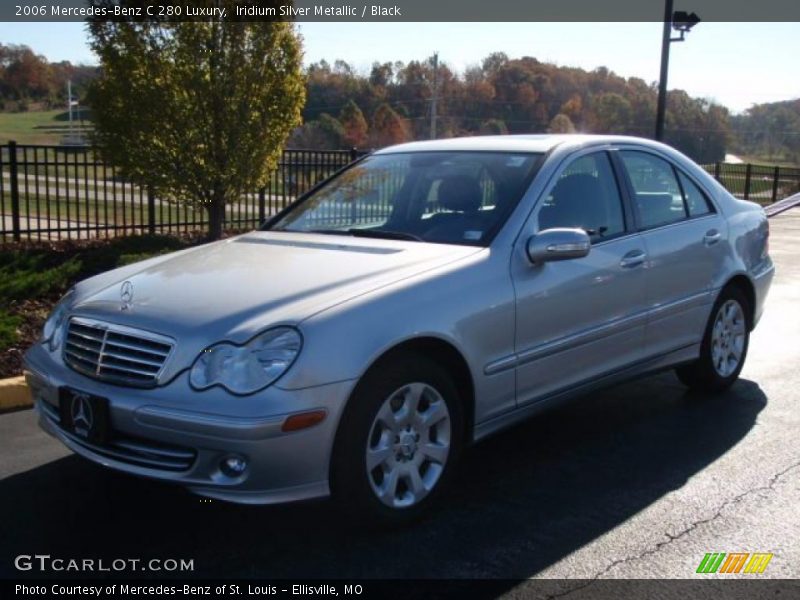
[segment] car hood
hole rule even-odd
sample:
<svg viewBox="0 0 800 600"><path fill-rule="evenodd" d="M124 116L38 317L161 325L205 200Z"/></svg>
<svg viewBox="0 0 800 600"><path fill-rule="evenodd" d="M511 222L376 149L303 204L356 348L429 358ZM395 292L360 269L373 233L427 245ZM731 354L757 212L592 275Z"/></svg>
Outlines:
<svg viewBox="0 0 800 600"><path fill-rule="evenodd" d="M178 343L178 349L191 353L193 357L209 344L224 339L241 343L267 327L283 323L295 324L326 308L400 280L460 259L480 251L475 247L283 232L254 232L234 238L146 261L106 273L79 284L71 314L88 317L147 330L173 337ZM123 310L122 287L132 289L131 305Z"/></svg>

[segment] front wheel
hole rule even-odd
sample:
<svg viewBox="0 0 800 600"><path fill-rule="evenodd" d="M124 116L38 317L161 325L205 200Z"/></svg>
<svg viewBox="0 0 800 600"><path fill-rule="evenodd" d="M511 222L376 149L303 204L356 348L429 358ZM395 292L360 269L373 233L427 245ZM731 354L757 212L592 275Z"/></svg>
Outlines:
<svg viewBox="0 0 800 600"><path fill-rule="evenodd" d="M446 486L460 453L463 439L463 411L456 387L448 373L424 357L406 356L380 365L371 370L358 385L344 415L335 446L332 468L332 486L334 495L347 511L360 519L386 524L401 523L416 518L432 504Z"/></svg>
<svg viewBox="0 0 800 600"><path fill-rule="evenodd" d="M680 380L690 388L708 392L721 392L731 386L738 377L744 365L749 343L750 324L748 320L749 303L742 291L735 287L730 287L723 290L713 308L701 345L701 354L699 359L693 363L676 368L676 372Z"/></svg>

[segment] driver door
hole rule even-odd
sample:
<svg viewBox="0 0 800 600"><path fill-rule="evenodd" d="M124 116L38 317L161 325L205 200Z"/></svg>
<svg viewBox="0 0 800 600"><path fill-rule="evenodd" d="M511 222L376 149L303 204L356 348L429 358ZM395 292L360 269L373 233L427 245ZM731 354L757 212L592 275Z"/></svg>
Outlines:
<svg viewBox="0 0 800 600"><path fill-rule="evenodd" d="M611 158L611 151L593 151L576 156L562 168L537 204L517 244L512 262L512 274L516 295L517 402L519 406L532 403L622 368L641 359L644 343L645 322L645 245L640 235L635 232ZM524 248L529 237L539 231L556 227L582 228L589 234L592 244L589 254L582 258L531 265Z"/></svg>

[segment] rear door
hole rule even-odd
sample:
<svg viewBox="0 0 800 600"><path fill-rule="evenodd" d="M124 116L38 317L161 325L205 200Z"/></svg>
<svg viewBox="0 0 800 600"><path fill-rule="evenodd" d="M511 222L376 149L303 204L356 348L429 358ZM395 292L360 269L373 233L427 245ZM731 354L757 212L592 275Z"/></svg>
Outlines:
<svg viewBox="0 0 800 600"><path fill-rule="evenodd" d="M647 252L647 302L648 318L644 353L649 356L667 353L700 342L713 299L713 287L716 273L722 268L727 240L727 226L702 189L693 179L664 157L648 151L626 149L619 152L620 162L624 166L638 224Z"/></svg>

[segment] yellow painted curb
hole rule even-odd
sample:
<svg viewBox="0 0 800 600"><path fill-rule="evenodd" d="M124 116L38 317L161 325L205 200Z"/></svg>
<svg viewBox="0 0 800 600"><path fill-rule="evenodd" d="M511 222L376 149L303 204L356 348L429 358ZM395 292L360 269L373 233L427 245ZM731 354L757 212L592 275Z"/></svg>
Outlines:
<svg viewBox="0 0 800 600"><path fill-rule="evenodd" d="M23 376L0 380L0 410L16 408L29 407L33 405L32 398L30 392Z"/></svg>

